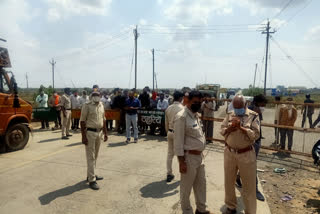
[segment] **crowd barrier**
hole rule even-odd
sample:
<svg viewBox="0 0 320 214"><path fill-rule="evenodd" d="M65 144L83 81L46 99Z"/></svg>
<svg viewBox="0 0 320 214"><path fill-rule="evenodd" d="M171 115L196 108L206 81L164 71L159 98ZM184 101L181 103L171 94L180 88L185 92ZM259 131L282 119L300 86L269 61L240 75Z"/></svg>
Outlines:
<svg viewBox="0 0 320 214"><path fill-rule="evenodd" d="M261 126L265 128L279 128L290 129L296 131L303 134L302 139L300 143L302 143L301 151L294 150L290 151L286 150L282 150L278 148L273 145L262 145L261 148L275 151L283 151L288 153L310 157L311 155L310 149L305 149L306 142L309 144L314 144L318 140L317 136L312 136L312 142L308 142L311 141L307 135L312 133L316 134L320 134L320 129L303 128L296 126L287 126L279 125L272 123L262 122ZM138 123L140 127L144 127L149 126L154 129L154 128L158 127L162 130L164 130L165 124L165 115L164 111L156 110L151 110L139 109L138 112ZM52 108L33 108L33 121L47 120L51 121L55 121L57 116L56 111ZM123 114L120 110L116 109L114 110L105 110L106 120L121 120ZM296 106L309 106L320 107L320 104L315 103L315 104L296 103L288 102L271 102L268 104L292 104ZM202 117L202 120L207 121L211 121L221 123L224 118L222 117L216 117L210 118ZM72 110L72 118L79 119L81 115L81 109ZM219 137L214 136L211 138L207 138L207 140L212 140L218 142L225 143L224 139L219 134ZM228 103L232 101L229 99L217 99L213 98L212 100L226 102ZM220 129L220 126L215 125L216 129ZM297 121L295 125L299 124ZM221 106L222 109L225 106Z"/></svg>

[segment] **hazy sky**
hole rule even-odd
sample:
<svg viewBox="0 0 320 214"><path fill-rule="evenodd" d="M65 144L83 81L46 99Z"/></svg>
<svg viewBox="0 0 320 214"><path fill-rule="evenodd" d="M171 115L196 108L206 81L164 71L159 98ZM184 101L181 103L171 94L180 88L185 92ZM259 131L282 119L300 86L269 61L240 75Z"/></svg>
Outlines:
<svg viewBox="0 0 320 214"><path fill-rule="evenodd" d="M271 26L277 30L270 42L270 66L267 87L273 87L277 85L319 87L320 47L320 1L316 0L77 0L76 0L0 0L0 38L7 39L7 43L0 42L1 46L8 47L14 72L20 87L26 87L25 74L29 74L29 87L39 87L41 83L47 86L52 84L51 66L48 61L53 57L56 61L56 74L55 83L56 87L90 87L94 84L98 84L102 87L134 87L134 66L132 62L134 39L132 30L137 24L139 33L138 44L138 89L147 85L152 87L152 60L151 49L155 48L155 67L159 87L180 88L184 86L194 87L200 83L219 83L224 87L246 87L253 83L255 64L258 63L256 86L263 86L264 70L265 35L259 31L268 17L271 21ZM295 64L289 60L286 54L293 58Z"/></svg>

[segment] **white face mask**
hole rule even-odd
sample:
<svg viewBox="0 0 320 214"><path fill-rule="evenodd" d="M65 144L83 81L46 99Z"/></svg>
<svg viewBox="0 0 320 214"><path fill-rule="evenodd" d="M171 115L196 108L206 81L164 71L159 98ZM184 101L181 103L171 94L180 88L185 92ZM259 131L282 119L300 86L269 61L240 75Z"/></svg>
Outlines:
<svg viewBox="0 0 320 214"><path fill-rule="evenodd" d="M263 113L265 109L264 107L258 107L260 108L260 112Z"/></svg>
<svg viewBox="0 0 320 214"><path fill-rule="evenodd" d="M98 96L93 96L92 98L93 102L97 103L100 102L100 97Z"/></svg>

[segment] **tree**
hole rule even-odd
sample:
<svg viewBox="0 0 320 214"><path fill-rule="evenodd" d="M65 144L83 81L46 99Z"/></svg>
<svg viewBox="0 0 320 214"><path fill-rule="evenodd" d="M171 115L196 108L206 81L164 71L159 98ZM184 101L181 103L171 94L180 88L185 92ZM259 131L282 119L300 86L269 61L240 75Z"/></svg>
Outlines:
<svg viewBox="0 0 320 214"><path fill-rule="evenodd" d="M243 89L242 92L244 96L255 96L261 94L265 93L263 92L265 91L261 88L253 88L251 87L247 89Z"/></svg>

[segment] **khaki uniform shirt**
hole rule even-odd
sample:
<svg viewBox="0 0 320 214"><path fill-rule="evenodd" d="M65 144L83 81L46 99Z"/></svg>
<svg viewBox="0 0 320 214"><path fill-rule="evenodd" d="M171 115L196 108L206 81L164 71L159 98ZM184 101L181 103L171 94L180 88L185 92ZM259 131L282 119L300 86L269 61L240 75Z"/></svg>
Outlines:
<svg viewBox="0 0 320 214"><path fill-rule="evenodd" d="M232 148L237 149L242 149L254 144L254 143L260 136L260 124L259 115L255 112L248 109L246 109L245 115L241 117L240 118L241 123L240 121L241 126L245 128L248 132L244 133L240 130L237 130L228 134L226 134L226 130L232 123L231 121L233 117L237 117L233 111L227 114L226 117L222 123L221 128L221 132L220 132L225 138L226 143Z"/></svg>
<svg viewBox="0 0 320 214"><path fill-rule="evenodd" d="M67 110L71 110L71 102L70 97L65 94L63 94L60 98L60 102L59 100L60 104L59 105L63 107Z"/></svg>
<svg viewBox="0 0 320 214"><path fill-rule="evenodd" d="M190 111L186 106L185 108L176 115L174 122L174 151L175 155L180 156L184 156L185 150L192 150L203 151L205 148L205 136L202 130L202 125L198 113L194 113Z"/></svg>
<svg viewBox="0 0 320 214"><path fill-rule="evenodd" d="M105 112L103 104L100 102L97 104L96 104L92 101L89 102L84 104L83 105L82 107L80 121L82 121L86 122L86 127L89 128L98 129L102 129L105 121L106 121Z"/></svg>
<svg viewBox="0 0 320 214"><path fill-rule="evenodd" d="M173 130L174 128L174 120L177 113L181 111L184 107L180 102L176 102L176 100L172 105L167 108L165 112L165 126L167 133L169 129Z"/></svg>

